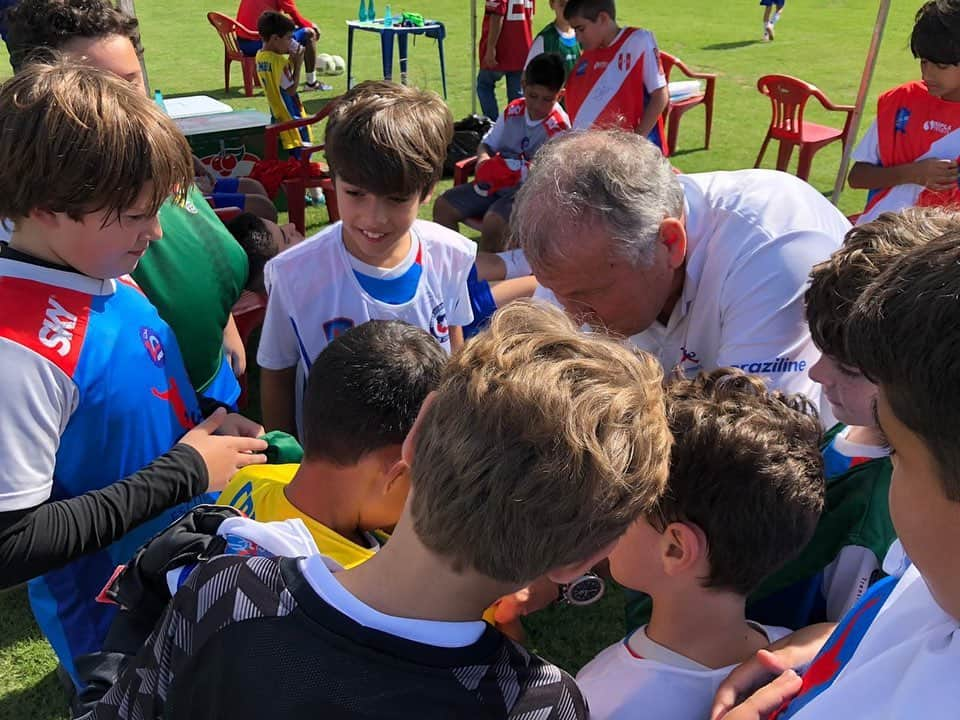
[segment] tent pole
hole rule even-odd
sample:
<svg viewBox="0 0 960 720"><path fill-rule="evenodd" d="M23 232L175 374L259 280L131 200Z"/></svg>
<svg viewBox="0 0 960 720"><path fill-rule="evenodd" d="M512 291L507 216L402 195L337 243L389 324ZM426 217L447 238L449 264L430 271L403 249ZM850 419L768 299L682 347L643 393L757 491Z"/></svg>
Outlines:
<svg viewBox="0 0 960 720"><path fill-rule="evenodd" d="M470 0L471 8L471 84L475 86L477 74L477 14L476 3L480 0ZM474 86L471 93L471 113L476 115L477 109L477 94Z"/></svg>
<svg viewBox="0 0 960 720"><path fill-rule="evenodd" d="M850 161L876 63L883 34L888 17L891 0L881 0L870 46L866 59L864 68L847 137L845 139L844 149L831 200L833 204L837 205L846 177Z"/></svg>

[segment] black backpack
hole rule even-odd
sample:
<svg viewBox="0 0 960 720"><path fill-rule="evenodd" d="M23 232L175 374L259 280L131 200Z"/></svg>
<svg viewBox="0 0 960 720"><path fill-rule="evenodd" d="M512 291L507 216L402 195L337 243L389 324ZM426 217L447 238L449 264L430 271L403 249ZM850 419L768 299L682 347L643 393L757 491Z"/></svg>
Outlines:
<svg viewBox="0 0 960 720"><path fill-rule="evenodd" d="M444 168L444 177L453 177L455 163L475 155L478 147L483 137L493 126L493 121L483 115L470 115L455 123L453 140L448 148Z"/></svg>

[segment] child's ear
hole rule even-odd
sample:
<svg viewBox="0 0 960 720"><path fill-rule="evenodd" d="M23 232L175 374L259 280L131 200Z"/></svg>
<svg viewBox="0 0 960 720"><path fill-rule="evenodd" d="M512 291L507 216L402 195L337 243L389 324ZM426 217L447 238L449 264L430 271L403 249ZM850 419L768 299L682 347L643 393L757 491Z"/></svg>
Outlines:
<svg viewBox="0 0 960 720"><path fill-rule="evenodd" d="M54 229L58 227L66 216L63 214L41 209L34 209L28 214L29 219L49 229Z"/></svg>
<svg viewBox="0 0 960 720"><path fill-rule="evenodd" d="M706 536L700 528L691 523L675 522L669 524L661 536L661 560L664 572L667 576L674 577L688 571L706 556L707 550Z"/></svg>
<svg viewBox="0 0 960 720"><path fill-rule="evenodd" d="M387 466L382 476L381 487L381 492L385 495L395 491L400 483L406 479L409 471L409 465L398 452L394 461Z"/></svg>
<svg viewBox="0 0 960 720"><path fill-rule="evenodd" d="M412 466L413 458L413 454L414 440L422 425L423 420L436 395L436 391L431 391L426 398L421 406L420 410L414 423L403 442L401 449L401 458L406 462L408 466Z"/></svg>

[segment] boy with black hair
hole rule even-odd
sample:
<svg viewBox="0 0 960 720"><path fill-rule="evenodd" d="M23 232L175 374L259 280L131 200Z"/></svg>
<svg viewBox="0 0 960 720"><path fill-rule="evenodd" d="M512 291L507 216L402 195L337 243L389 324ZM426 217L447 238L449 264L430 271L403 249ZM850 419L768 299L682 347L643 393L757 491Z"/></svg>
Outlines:
<svg viewBox="0 0 960 720"><path fill-rule="evenodd" d="M590 705L592 719L631 718L646 715L662 720L705 717L717 687L734 666L788 633L785 628L765 627L745 619L745 598L764 577L800 550L812 535L823 501L822 463L818 450L819 424L806 398L768 391L762 381L735 369L719 369L690 380L676 379L667 386L667 418L673 438L667 487L657 506L634 523L609 557L611 575L624 586L648 593L654 601L650 622L599 654L576 677Z"/></svg>
<svg viewBox="0 0 960 720"><path fill-rule="evenodd" d="M583 50L566 83L565 104L575 129L619 127L648 138L666 155L667 148L664 138L662 114L669 102L669 93L654 35L648 30L630 27L622 28L616 22L615 0L568 0L563 15L573 28Z"/></svg>
<svg viewBox="0 0 960 720"><path fill-rule="evenodd" d="M302 464L265 465L237 473L217 503L237 507L253 519L266 522L299 518L305 523L321 553L348 569L369 558L380 546L372 532L393 527L399 519L409 486L409 469L401 457L401 447L427 394L436 388L447 356L427 331L396 321L371 320L342 334L325 347L311 367L304 399L304 456Z"/></svg>
<svg viewBox="0 0 960 720"><path fill-rule="evenodd" d="M549 5L555 16L554 20L544 27L535 37L528 54L526 63L529 64L532 59L545 52L558 53L563 59L565 72L567 76L572 72L576 62L582 51L574 30L564 16L564 11L567 0L549 0Z"/></svg>
<svg viewBox="0 0 960 720"><path fill-rule="evenodd" d="M302 45L291 44L296 26L288 16L278 12L266 11L258 19L257 26L263 45L256 55L257 70L265 93L274 123L281 123L303 118L307 114L300 100L298 91L304 51ZM285 150L296 151L301 147L312 144L313 140L310 126L280 132L280 141Z"/></svg>
<svg viewBox="0 0 960 720"><path fill-rule="evenodd" d="M233 469L266 459L257 453L267 445L254 438L232 438L218 473L208 472L188 448L175 448L148 473L128 477L168 450L202 418L173 333L128 275L161 234L157 213L169 196L182 200L193 177L189 146L173 122L131 84L102 71L80 66L34 64L24 69L0 89L0 216L15 221L10 243L0 246L0 305L9 310L0 316L0 365L5 375L2 409L0 504L3 551L21 550L13 563L36 563L29 589L33 614L67 672L76 680L75 657L99 650L115 612L95 599L118 563L126 562L139 545L185 511L184 503L228 477ZM218 417L205 430L253 435L258 426L238 416Z"/></svg>
<svg viewBox="0 0 960 720"><path fill-rule="evenodd" d="M226 223L227 228L247 255L249 267L246 289L256 293L265 295L264 269L267 262L281 252L302 242L304 238L293 223L279 224L250 213L242 213Z"/></svg>
<svg viewBox="0 0 960 720"><path fill-rule="evenodd" d="M876 118L852 155L854 162L848 177L849 186L869 190L867 205L858 222L868 222L884 211L893 211L916 205L956 205L960 199L957 158L960 154L960 0L928 0L917 12L910 40L911 54L920 61L921 80L909 82L885 92L878 98Z"/></svg>
<svg viewBox="0 0 960 720"><path fill-rule="evenodd" d="M265 271L269 300L258 353L261 375L264 426L296 435L304 386L313 360L330 341L350 328L372 319L397 319L429 331L447 351L461 343L461 327L474 319L466 282L476 255L476 245L454 231L417 218L421 205L427 201L440 178L453 127L451 112L437 94L386 81L366 81L349 90L331 111L326 126L325 153L335 185L341 220L268 263Z"/></svg>
<svg viewBox="0 0 960 720"><path fill-rule="evenodd" d="M455 230L467 218L482 216L481 248L488 252L504 251L508 223L514 195L539 147L551 137L570 128L569 118L557 100L566 78L562 57L555 53L544 53L531 60L524 71L522 80L523 96L510 103L491 129L483 138L477 150L476 177L474 183L451 188L438 198L433 207L433 221Z"/></svg>
<svg viewBox="0 0 960 720"><path fill-rule="evenodd" d="M884 568L891 576L875 584L842 621L824 645L766 653L733 673L716 698L712 717L739 720L766 718L806 720L847 717L923 718L929 720L955 718L960 695L955 676L960 663L960 519L960 449L954 429L960 426L960 366L955 359L960 343L960 273L960 232L954 230L931 242L904 252L864 290L850 314L845 343L852 363L878 386L875 411L877 423L894 459L890 490L890 511L899 540L884 559ZM731 710L739 691L745 691L772 671L782 674ZM807 667L801 680L792 668Z"/></svg>
<svg viewBox="0 0 960 720"><path fill-rule="evenodd" d="M339 570L319 555L298 559L218 557L199 565L179 590L150 640L95 711L95 718L288 718L336 717L451 718L586 718L587 709L571 677L518 646L480 619L487 606L544 574L557 582L571 582L607 554L637 516L650 510L662 494L671 439L663 412L662 373L656 361L605 337L581 332L560 309L524 301L498 311L487 330L451 356L436 391L428 397L402 447L402 458L410 468L410 494L389 543L353 569Z"/></svg>

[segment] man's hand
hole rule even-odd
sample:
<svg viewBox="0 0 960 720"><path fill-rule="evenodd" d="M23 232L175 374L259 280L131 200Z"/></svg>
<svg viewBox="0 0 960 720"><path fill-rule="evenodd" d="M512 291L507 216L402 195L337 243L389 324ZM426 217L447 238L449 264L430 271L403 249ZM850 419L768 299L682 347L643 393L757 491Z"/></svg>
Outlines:
<svg viewBox="0 0 960 720"><path fill-rule="evenodd" d="M481 63L481 69L493 69L497 66L496 49L495 48L488 48L483 57Z"/></svg>
<svg viewBox="0 0 960 720"><path fill-rule="evenodd" d="M802 679L792 670L786 670L772 682L760 688L742 703L723 714L711 717L723 718L723 720L765 720L784 703L795 697L802 687Z"/></svg>
<svg viewBox="0 0 960 720"><path fill-rule="evenodd" d="M266 441L253 437L223 436L214 435L228 416L224 408L218 408L213 414L182 437L180 443L194 448L202 457L206 466L208 475L208 489L214 491L223 489L237 470L248 465L265 463L267 459L263 452L267 447Z"/></svg>
<svg viewBox="0 0 960 720"><path fill-rule="evenodd" d="M915 183L935 191L946 191L958 188L958 166L957 161L933 158L929 158L912 163L912 169Z"/></svg>

